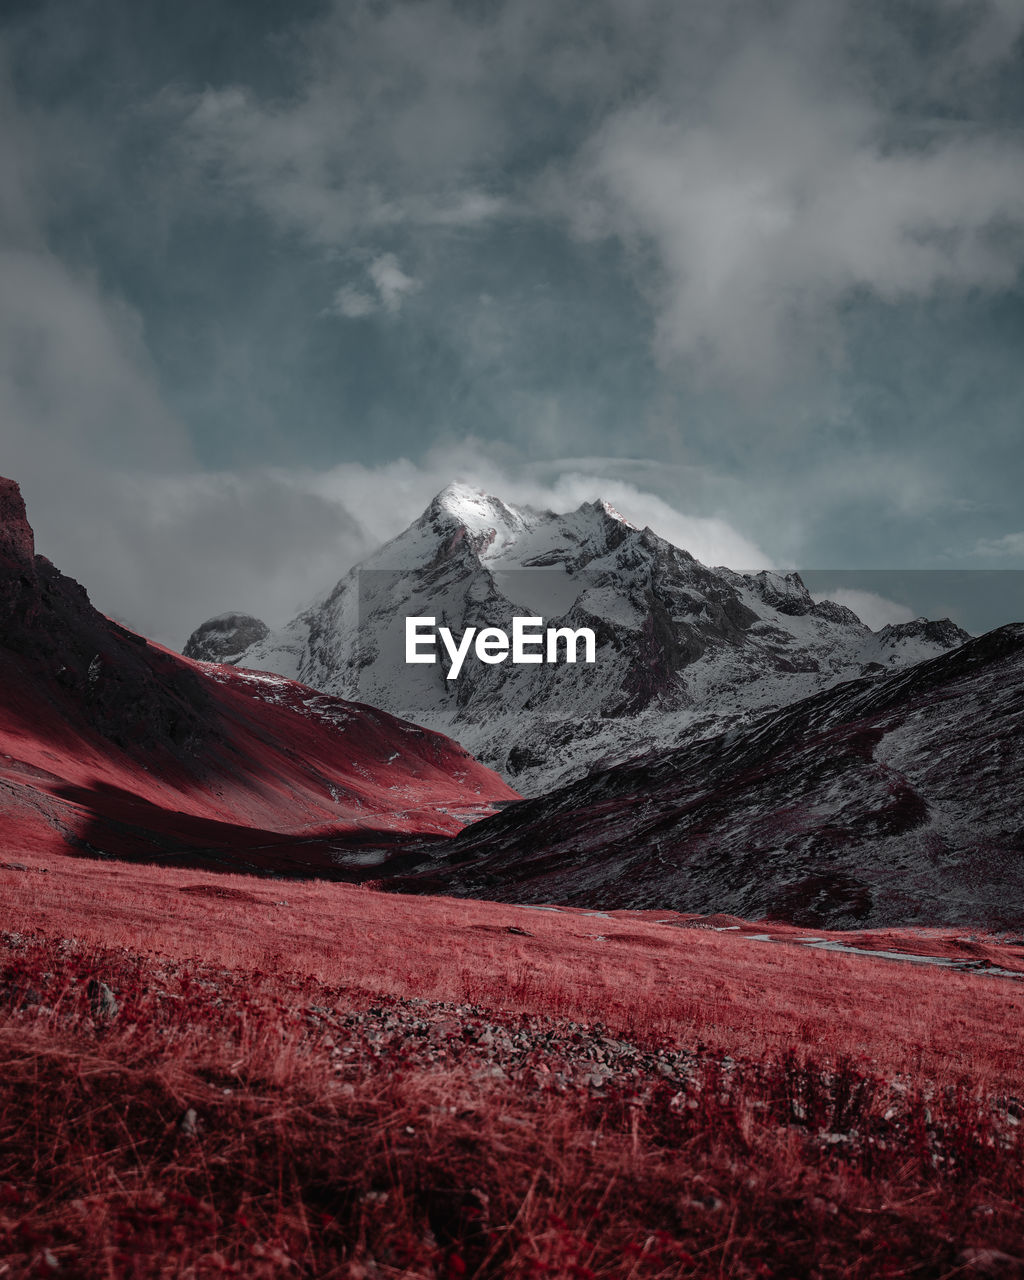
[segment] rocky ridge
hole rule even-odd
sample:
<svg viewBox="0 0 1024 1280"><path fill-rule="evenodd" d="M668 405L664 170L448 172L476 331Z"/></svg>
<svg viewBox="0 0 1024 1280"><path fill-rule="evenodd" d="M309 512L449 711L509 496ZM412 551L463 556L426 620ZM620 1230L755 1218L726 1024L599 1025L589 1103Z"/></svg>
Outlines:
<svg viewBox="0 0 1024 1280"><path fill-rule="evenodd" d="M937 657L879 677L849 681L782 709L763 713L746 726L603 770L543 797L518 803L434 850L415 875L390 882L388 887L529 903L563 903L600 910L655 907L787 921L812 929L948 923L1019 929L1024 925L1024 766L1019 746L1024 729L1024 623L998 629Z"/></svg>

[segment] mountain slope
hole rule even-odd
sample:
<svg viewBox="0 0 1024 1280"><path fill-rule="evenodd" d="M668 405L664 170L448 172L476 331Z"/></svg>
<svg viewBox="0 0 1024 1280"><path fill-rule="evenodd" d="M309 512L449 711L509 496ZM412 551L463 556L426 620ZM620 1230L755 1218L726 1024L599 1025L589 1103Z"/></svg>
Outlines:
<svg viewBox="0 0 1024 1280"><path fill-rule="evenodd" d="M870 663L883 670L933 655L965 641L967 634L950 623L910 623L872 633L848 608L812 599L798 575L708 568L652 532L632 526L605 502L586 503L567 515L514 507L464 485L448 486L412 526L349 573L333 590L283 629L250 641L263 624L246 616L214 618L192 634L185 652L290 676L337 696L354 697L454 735L474 754L531 794L579 777L592 767L738 724L763 707L785 705L859 673ZM509 629L515 615L541 616L552 626L593 629L598 647L596 664L529 665L466 663L457 681L446 680L446 665L407 665L404 660L404 619L429 615L458 633L470 626Z"/></svg>
<svg viewBox="0 0 1024 1280"><path fill-rule="evenodd" d="M1024 928L1024 768L1020 748L1024 724L1024 623L998 629L941 656L877 679L861 678L759 718L744 728L600 772L543 798L524 801L475 826L436 852L437 861L394 887L519 902L560 902L600 909L655 907L781 919L812 927L945 922Z"/></svg>
<svg viewBox="0 0 1024 1280"><path fill-rule="evenodd" d="M334 849L366 841L399 841L425 834L448 835L516 794L453 741L373 709L334 699L282 678L190 661L143 639L94 611L83 588L36 554L18 485L0 479L0 809L6 850L66 846L132 857L163 857L241 866L308 868L331 864Z"/></svg>

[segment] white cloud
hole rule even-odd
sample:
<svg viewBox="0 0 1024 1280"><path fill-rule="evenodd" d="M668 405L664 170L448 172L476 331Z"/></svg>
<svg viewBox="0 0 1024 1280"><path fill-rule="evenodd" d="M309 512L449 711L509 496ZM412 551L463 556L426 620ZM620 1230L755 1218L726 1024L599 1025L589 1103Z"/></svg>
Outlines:
<svg viewBox="0 0 1024 1280"><path fill-rule="evenodd" d="M339 289L336 293L329 312L348 318L360 318L373 313L377 308L377 302L373 297L351 285L346 285Z"/></svg>
<svg viewBox="0 0 1024 1280"><path fill-rule="evenodd" d="M762 566L771 563L771 557L733 527L725 516L688 516L651 491L615 476L621 459L573 459L570 465L544 464L542 475L534 465L500 460L480 442L470 439L431 450L420 464L403 458L374 468L345 463L322 473L311 473L306 482L317 495L342 505L359 523L370 540L380 543L402 531L443 487L454 480L472 484L511 503L564 512L600 498L607 499L627 519L641 527L645 525L708 564ZM626 466L644 466L626 459Z"/></svg>
<svg viewBox="0 0 1024 1280"><path fill-rule="evenodd" d="M381 226L409 223L421 226L457 229L479 227L493 219L515 212L515 207L506 199L483 191L469 190L397 198L382 204L374 211L374 222Z"/></svg>
<svg viewBox="0 0 1024 1280"><path fill-rule="evenodd" d="M871 630L876 631L889 624L902 623L912 621L917 615L906 606L869 591L840 588L826 594L812 594L816 601L829 600L851 609Z"/></svg>
<svg viewBox="0 0 1024 1280"><path fill-rule="evenodd" d="M550 167L538 195L548 210L562 212L581 239L617 238L632 249L636 272L656 312L656 349L664 365L684 360L691 372L745 379L782 377L810 358L842 358L842 306L860 292L890 303L931 298L943 292L997 291L1014 287L1024 260L1024 147L1018 137L976 125L953 133L923 119L901 120L870 87L870 69L855 77L841 55L848 6L790 4L771 26L749 21L739 27L732 48L692 78L700 85L693 93L662 81L608 114L574 158ZM900 126L911 127L912 144L896 134ZM969 60L964 53L954 68L962 76Z"/></svg>
<svg viewBox="0 0 1024 1280"><path fill-rule="evenodd" d="M572 510L584 502L605 498L629 521L641 527L648 526L657 534L709 566L722 565L744 570L761 568L771 563L769 555L722 517L695 516L680 512L660 497L633 484L598 473L571 470L545 483L507 479L503 491L511 500L558 511Z"/></svg>
<svg viewBox="0 0 1024 1280"><path fill-rule="evenodd" d="M407 297L420 290L422 282L406 273L401 267L395 254L385 253L373 259L368 265L367 272L372 293L349 284L339 289L326 313L352 319L361 318L383 309L392 314L398 313Z"/></svg>
<svg viewBox="0 0 1024 1280"><path fill-rule="evenodd" d="M407 296L419 290L421 283L404 272L399 265L396 256L392 253L385 253L373 261L369 267L369 273L383 305L388 311L397 312Z"/></svg>
<svg viewBox="0 0 1024 1280"><path fill-rule="evenodd" d="M1024 559L1024 532L1016 532L1007 534L995 539L984 539L978 540L973 549L973 554L977 556L1003 558L1001 559L1017 558Z"/></svg>
<svg viewBox="0 0 1024 1280"><path fill-rule="evenodd" d="M576 459L574 469L538 477L529 467L502 463L487 455L476 440L432 451L421 465L402 459L373 469L348 463L308 478L313 492L345 508L365 532L367 541L380 543L402 531L425 508L433 496L454 479L473 484L514 504L564 512L600 498L607 499L625 518L641 527L646 526L708 564L726 564L743 568L760 567L772 562L769 555L735 528L724 516L695 516L682 513L656 494L615 477L596 459L598 467L588 473L585 460Z"/></svg>
<svg viewBox="0 0 1024 1280"><path fill-rule="evenodd" d="M657 311L657 346L663 362L683 356L714 372L745 376L774 375L789 369L799 351L837 352L837 315L844 299L863 289L888 303L933 296L944 290L997 290L1012 287L1024 260L1024 148L1014 140L949 141L918 153L884 148L873 113L854 104L815 104L781 61L762 70L773 90L752 94L744 76L722 89L729 106L722 119L697 127L653 105L626 108L607 121L556 193L582 236L615 235L652 250L660 270L650 292Z"/></svg>

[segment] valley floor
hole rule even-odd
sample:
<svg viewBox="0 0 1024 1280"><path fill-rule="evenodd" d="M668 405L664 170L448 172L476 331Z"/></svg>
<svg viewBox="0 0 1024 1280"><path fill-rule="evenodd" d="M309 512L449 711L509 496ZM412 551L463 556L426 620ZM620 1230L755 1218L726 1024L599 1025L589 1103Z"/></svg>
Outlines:
<svg viewBox="0 0 1024 1280"><path fill-rule="evenodd" d="M143 1277L545 1277L885 1277L1024 1276L1024 1171L1020 1135L1024 1074L1019 1045L1024 983L1000 977L787 944L812 935L780 926L661 913L542 911L475 901L400 897L337 884L282 882L68 858L20 858L0 867L0 1276ZM950 958L1012 973L1024 970L1017 942L938 930L845 936L855 947Z"/></svg>

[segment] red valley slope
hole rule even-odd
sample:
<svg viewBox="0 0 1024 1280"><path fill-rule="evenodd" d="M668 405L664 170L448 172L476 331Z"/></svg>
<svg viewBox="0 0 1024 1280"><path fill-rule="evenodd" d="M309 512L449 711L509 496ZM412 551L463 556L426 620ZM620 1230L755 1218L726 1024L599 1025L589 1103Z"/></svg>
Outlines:
<svg viewBox="0 0 1024 1280"><path fill-rule="evenodd" d="M373 709L317 693L291 680L186 660L112 622L93 609L83 588L34 552L34 541L17 484L0 478L0 807L8 853L52 850L301 873L330 866L339 849L367 844L394 849L415 836L451 834L517 794L452 740Z"/></svg>

